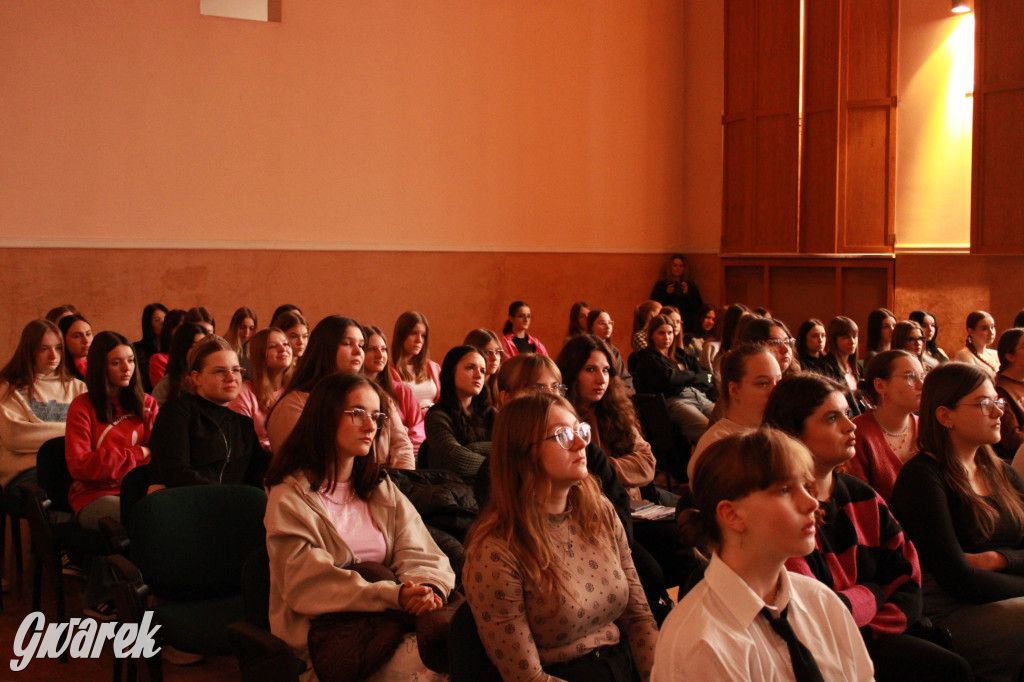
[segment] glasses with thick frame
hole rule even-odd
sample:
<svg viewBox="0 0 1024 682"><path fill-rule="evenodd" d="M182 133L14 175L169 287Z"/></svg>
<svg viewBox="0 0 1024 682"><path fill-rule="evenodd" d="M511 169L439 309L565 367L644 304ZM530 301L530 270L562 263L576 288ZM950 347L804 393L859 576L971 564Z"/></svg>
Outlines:
<svg viewBox="0 0 1024 682"><path fill-rule="evenodd" d="M360 427L366 424L367 420L371 420L374 426L379 429L387 425L389 418L387 414L379 411L370 412L362 408L353 408L348 410L343 410L342 414L349 415L353 424Z"/></svg>
<svg viewBox="0 0 1024 682"><path fill-rule="evenodd" d="M553 435L545 438L544 440L555 440L564 449L571 450L575 439L577 436L585 445L589 445L591 438L591 426L586 422L580 422L576 429L566 426L561 426L556 429Z"/></svg>

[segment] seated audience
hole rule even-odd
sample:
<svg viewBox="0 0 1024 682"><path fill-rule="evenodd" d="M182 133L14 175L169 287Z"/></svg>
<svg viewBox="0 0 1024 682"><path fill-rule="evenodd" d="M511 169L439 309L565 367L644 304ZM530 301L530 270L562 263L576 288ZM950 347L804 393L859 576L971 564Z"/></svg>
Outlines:
<svg viewBox="0 0 1024 682"><path fill-rule="evenodd" d="M397 415L406 429L413 448L414 455L418 455L420 449L426 438L424 422L424 413L409 386L393 377L388 364L389 355L386 337L381 329L372 325L368 325L363 328L363 333L366 340L364 363L362 369L363 374L377 383L384 391L397 409Z"/></svg>
<svg viewBox="0 0 1024 682"><path fill-rule="evenodd" d="M310 336L309 325L299 309L285 310L275 316L271 326L278 328L285 334L292 351L292 358L293 364L297 364L304 353L308 344Z"/></svg>
<svg viewBox="0 0 1024 682"><path fill-rule="evenodd" d="M628 395L632 396L635 392L633 384L633 379L619 350L612 341L612 335L615 323L607 311L599 309L593 309L588 316L587 323L587 333L593 334L607 346L612 356L612 364Z"/></svg>
<svg viewBox="0 0 1024 682"><path fill-rule="evenodd" d="M87 320L79 314L65 315L56 323L62 334L65 358L64 363L74 378L84 381L87 368L88 349L92 342L93 334L91 326Z"/></svg>
<svg viewBox="0 0 1024 682"><path fill-rule="evenodd" d="M638 353L634 381L638 391L664 395L670 416L681 428L683 433L691 443L696 443L707 429L709 417L715 405L708 399L705 392L711 388L710 377L699 368L684 370L680 369L670 355L674 338L673 326L670 318L658 315L648 323L647 334L651 345Z"/></svg>
<svg viewBox="0 0 1024 682"><path fill-rule="evenodd" d="M563 343L563 345L576 337L586 333L586 322L591 309L588 303L581 301L577 301L572 306L570 310L568 331Z"/></svg>
<svg viewBox="0 0 1024 682"><path fill-rule="evenodd" d="M895 350L903 350L912 354L921 364L923 374L939 364L932 360L925 352L925 333L919 324L911 320L905 320L897 323L892 333L891 348Z"/></svg>
<svg viewBox="0 0 1024 682"><path fill-rule="evenodd" d="M532 321L532 313L530 308L524 301L515 301L508 307L508 317L503 327L502 334L502 341L507 359L522 353L538 353L544 355L549 355L546 349L539 339L527 333Z"/></svg>
<svg viewBox="0 0 1024 682"><path fill-rule="evenodd" d="M714 552L702 580L688 592L664 622L656 650L652 682L763 680L819 680L838 681L874 679L872 664L850 611L833 591L815 579L788 572L783 564L789 559L808 555L814 550L818 502L813 493L813 459L800 442L769 428L751 433L731 435L712 445L698 461L694 476L695 509L683 511L679 521L685 542L710 547Z"/></svg>
<svg viewBox="0 0 1024 682"><path fill-rule="evenodd" d="M152 303L145 306L142 317L142 338L133 344L136 355L136 365L141 377L144 391L148 393L153 389L149 381L149 364L150 358L161 350L160 343L161 332L165 317L168 311L166 307L160 303Z"/></svg>
<svg viewBox="0 0 1024 682"><path fill-rule="evenodd" d="M198 306L188 309L184 318L183 322L198 324L204 329L208 336L215 333L215 319L211 312L206 307Z"/></svg>
<svg viewBox="0 0 1024 682"><path fill-rule="evenodd" d="M332 314L319 322L310 337L309 347L299 362L285 391L274 406L267 419L267 429L272 451L278 453L301 415L311 390L323 378L332 373L358 374L362 368L364 357L364 338L361 326L354 319ZM412 444L405 427L399 418L390 418L378 438L375 455L381 467L415 469L415 461ZM386 399L381 409L390 416L398 413L390 399Z"/></svg>
<svg viewBox="0 0 1024 682"><path fill-rule="evenodd" d="M648 346L647 326L651 319L656 316L663 306L659 301L651 300L647 300L638 305L634 310L633 321L633 333L631 339L631 345L633 353L637 353Z"/></svg>
<svg viewBox="0 0 1024 682"><path fill-rule="evenodd" d="M498 335L490 329L477 328L468 333L462 344L473 346L479 349L485 358L485 385L488 404L496 408L497 394L497 375L505 353Z"/></svg>
<svg viewBox="0 0 1024 682"><path fill-rule="evenodd" d="M906 463L900 471L891 498L892 510L917 548L923 573L924 613L935 625L950 630L955 651L969 661L979 680L1018 680L1024 667L1024 547L1024 484L1016 471L996 457L991 448L999 439L999 420L1005 408L986 371L974 365L952 361L929 372L923 387L918 440L922 451Z"/></svg>
<svg viewBox="0 0 1024 682"><path fill-rule="evenodd" d="M249 378L244 381L238 394L229 405L230 409L252 419L255 432L264 450L270 452L270 443L266 428L266 417L284 391L290 377L292 368L292 350L283 332L277 328L271 327L255 333L248 342L250 365Z"/></svg>
<svg viewBox="0 0 1024 682"><path fill-rule="evenodd" d="M816 578L836 591L852 614L874 663L876 679L900 682L910 679L972 679L969 666L964 660L935 644L904 634L921 616L922 602L920 569L916 552L883 500L872 488L859 479L835 470L853 458L856 427L845 414L847 407L841 384L812 373L781 380L770 398L765 413L765 423L803 441L813 457L814 490L822 513L812 553L786 560L790 571ZM882 351L873 362L891 351Z"/></svg>
<svg viewBox="0 0 1024 682"><path fill-rule="evenodd" d="M75 305L69 303L57 306L49 310L43 318L51 322L56 325L63 317L70 315L79 315L80 313Z"/></svg>
<svg viewBox="0 0 1024 682"><path fill-rule="evenodd" d="M796 353L802 368L815 371L824 358L827 337L824 324L816 318L810 318L802 323L796 335Z"/></svg>
<svg viewBox="0 0 1024 682"><path fill-rule="evenodd" d="M239 307L233 314L229 323L229 327L224 337L234 348L239 358L240 363L248 377L249 361L247 344L258 328L257 318L254 312L246 307Z"/></svg>
<svg viewBox="0 0 1024 682"><path fill-rule="evenodd" d="M866 408L859 396L860 390L859 386L861 374L859 364L857 360L858 330L856 323L850 318L843 316L837 316L828 322L825 357L816 368L817 372L840 383L844 386L847 403L852 416L862 414Z"/></svg>
<svg viewBox="0 0 1024 682"><path fill-rule="evenodd" d="M863 392L872 408L852 420L858 428L854 458L847 464L846 472L866 482L888 503L898 474L904 463L917 453L918 433L918 418L916 413L920 408L921 395L924 377L921 365L917 358L904 350L889 350L878 354L866 365Z"/></svg>
<svg viewBox="0 0 1024 682"><path fill-rule="evenodd" d="M149 387L154 388L165 374L169 359L169 353L174 334L183 323L186 312L180 309L172 309L165 316L160 335L160 350L152 355L149 362Z"/></svg>
<svg viewBox="0 0 1024 682"><path fill-rule="evenodd" d="M783 376L787 376L801 372L801 367L794 357L794 340L785 324L777 319L762 317L746 317L738 324L733 344L750 343L768 348L776 358Z"/></svg>
<svg viewBox="0 0 1024 682"><path fill-rule="evenodd" d="M869 314L867 324L867 349L866 362L880 352L890 349L892 336L897 321L894 314L886 308L879 308L874 310Z"/></svg>
<svg viewBox="0 0 1024 682"><path fill-rule="evenodd" d="M537 393L508 402L497 415L491 456L492 498L469 533L463 577L467 598L488 656L506 681L549 679L613 681L634 679L634 669L641 680L648 680L658 630L636 572L622 524L587 469L585 449L591 435L588 425L580 423L569 402L556 395Z"/></svg>
<svg viewBox="0 0 1024 682"><path fill-rule="evenodd" d="M382 410L386 397L374 382L354 373L328 375L314 387L302 414L265 477L269 495L265 521L270 568L270 632L282 638L309 667L317 652L309 650L308 635L312 619L330 613L400 610L414 617L441 608L456 582L448 559L432 539L416 509L380 469L373 451L389 417ZM373 679L434 679L421 665L417 671L427 677L400 678L393 670L408 667L396 660L405 655L417 656L415 647L399 646L396 654L379 669ZM395 579L369 582L357 571L361 564L380 564L394 573ZM306 681L319 679L310 666L300 679ZM316 345L316 329L311 340L311 353ZM336 641L331 646L344 647L348 642Z"/></svg>
<svg viewBox="0 0 1024 682"><path fill-rule="evenodd" d="M1000 442L996 449L998 454L1004 459L1012 462L1021 445L1024 444L1024 328L1011 328L1001 335L998 346L998 353L1000 368L995 380L996 391L1006 402L1006 407L1001 418L1000 430L1001 434Z"/></svg>
<svg viewBox="0 0 1024 682"><path fill-rule="evenodd" d="M725 310L720 327L720 333L717 339L704 344L699 362L701 367L713 372L717 366L715 359L718 354L726 352L731 349L734 341L736 329L741 319L745 314L749 314L749 307L739 303L734 303Z"/></svg>
<svg viewBox="0 0 1024 682"><path fill-rule="evenodd" d="M921 327L925 336L925 366L929 370L935 366L949 361L949 358L943 350L937 346L937 336L938 330L936 318L930 313L924 310L915 310L910 314L909 319L918 323Z"/></svg>
<svg viewBox="0 0 1024 682"><path fill-rule="evenodd" d="M716 330L717 309L712 305L706 304L699 309L697 317L698 327L690 331L685 331L684 340L684 348L687 353L698 359L701 355L705 341L713 340L717 337Z"/></svg>
<svg viewBox="0 0 1024 682"><path fill-rule="evenodd" d="M162 406L189 389L186 384L189 373L188 360L189 353L193 347L207 336L206 331L200 325L193 323L182 323L175 332L171 340L166 372L153 388L152 393L158 405Z"/></svg>
<svg viewBox="0 0 1024 682"><path fill-rule="evenodd" d="M65 435L67 413L72 400L87 391L85 383L72 377L64 360L62 334L55 324L46 320L33 320L23 328L18 345L11 358L0 372L0 486L14 491L20 482L35 482L36 453L45 441Z"/></svg>
<svg viewBox="0 0 1024 682"><path fill-rule="evenodd" d="M965 346L956 353L954 360L977 366L987 373L990 379L994 379L999 367L998 353L989 347L996 342L996 328L993 318L985 311L976 311L969 314L966 321L967 335Z"/></svg>
<svg viewBox="0 0 1024 682"><path fill-rule="evenodd" d="M483 355L475 346L454 347L445 355L440 372L441 391L439 400L425 415L426 442L429 468L453 471L468 480L474 479L480 466L491 450L491 434L495 409L488 404L484 389L486 362Z"/></svg>
<svg viewBox="0 0 1024 682"><path fill-rule="evenodd" d="M723 416L710 427L699 440L687 465L687 474L692 486L694 471L697 461L704 451L714 443L729 435L753 431L761 425L765 407L772 391L782 376L776 356L766 347L750 344L742 344L734 347L721 357L721 378L722 388L717 405L722 407Z"/></svg>
<svg viewBox="0 0 1024 682"><path fill-rule="evenodd" d="M428 409L438 400L440 392L439 365L430 359L429 350L429 325L425 316L415 311L408 311L399 316L395 324L391 346L390 369L393 381L401 381L409 387L420 406L424 411Z"/></svg>
<svg viewBox="0 0 1024 682"><path fill-rule="evenodd" d="M242 383L241 370L236 353L225 340L217 336L208 336L195 345L188 353L188 390L164 405L156 418L150 443L153 470L151 480L153 484L171 487L216 483L246 484L260 486L269 459L260 445L251 419L229 409L228 405L237 395Z"/></svg>

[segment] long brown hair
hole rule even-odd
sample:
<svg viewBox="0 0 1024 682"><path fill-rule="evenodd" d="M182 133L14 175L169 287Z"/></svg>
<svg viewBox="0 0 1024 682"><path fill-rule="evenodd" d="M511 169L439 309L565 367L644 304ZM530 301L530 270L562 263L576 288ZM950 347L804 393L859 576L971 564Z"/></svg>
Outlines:
<svg viewBox="0 0 1024 682"><path fill-rule="evenodd" d="M561 350L557 363L564 381L568 387L567 398L577 410L582 420L590 422L597 437L595 441L612 457L633 452L639 424L634 407L617 372L611 352L603 341L591 334L585 334L569 341ZM593 351L604 355L609 365L609 382L605 393L600 400L592 405L583 405L578 394L578 375L586 365Z"/></svg>
<svg viewBox="0 0 1024 682"><path fill-rule="evenodd" d="M258 320L256 314L252 309L243 306L238 308L232 315L227 332L225 333L224 338L231 344L238 355L242 357L242 344L238 338L239 328L247 317L253 321L254 326L258 328Z"/></svg>
<svg viewBox="0 0 1024 682"><path fill-rule="evenodd" d="M286 476L301 472L305 475L313 492L325 487L332 494L338 481L338 449L336 436L340 419L347 417L343 413L348 394L360 387L367 386L378 396L382 409L386 402L385 393L375 382L359 374L336 373L323 378L314 386L294 428L269 466L265 480L266 487L281 483ZM378 428L374 436L374 448L366 457L355 457L351 479L354 492L360 499L367 500L381 479L381 472L375 454L382 428Z"/></svg>
<svg viewBox="0 0 1024 682"><path fill-rule="evenodd" d="M115 397L122 411L127 414L134 414L145 422L144 395L140 374L141 365L136 363L128 386L111 391L107 357L110 352L119 346L125 346L131 349L134 358L135 350L125 337L113 331L103 331L96 334L88 352L88 361L85 379L89 399L95 410L98 420L102 423L111 423L115 417L112 401Z"/></svg>
<svg viewBox="0 0 1024 682"><path fill-rule="evenodd" d="M31 399L35 392L36 373L35 368L35 354L47 332L53 333L58 339L60 362L55 371L65 392L72 379L65 362L63 348L63 336L56 324L44 319L31 320L23 329L17 348L9 361L0 372L0 378L7 383L2 399L7 400L16 391L24 389L26 399Z"/></svg>
<svg viewBox="0 0 1024 682"><path fill-rule="evenodd" d="M429 323L424 315L415 311L407 311L399 316L396 321L391 343L390 361L403 381L410 382L423 381L430 377L427 370L429 358ZM423 347L416 356L407 357L404 350L404 343L417 324L424 324L425 331ZM411 373L406 366L407 362L413 367Z"/></svg>
<svg viewBox="0 0 1024 682"><path fill-rule="evenodd" d="M266 356L270 334L277 333L284 337L286 346L288 343L287 338L281 329L274 327L268 327L255 333L248 343L249 349L250 375L248 382L261 414L268 415L276 400L274 396L275 389L271 383L266 364ZM284 371L281 378L281 387L286 388L295 365L293 361Z"/></svg>
<svg viewBox="0 0 1024 682"><path fill-rule="evenodd" d="M935 368L926 376L922 393L918 435L918 445L921 451L927 453L939 462L944 480L954 493L966 503L970 509L981 539L988 539L996 529L1000 514L973 490L966 471L956 458L950 431L938 420L937 411L942 406L953 410L957 403L987 381L991 382L989 375L976 366L960 362L950 362ZM974 458L978 474L984 478L995 505L1011 516L1018 528L1024 528L1024 502L1006 474L1003 464L988 444L977 448Z"/></svg>
<svg viewBox="0 0 1024 682"><path fill-rule="evenodd" d="M467 554L474 553L485 538L494 537L507 545L523 570L523 583L536 586L542 601L557 609L559 591L566 587L557 567L563 562L562 548L552 546L549 516L538 502L550 493L550 484L539 458L539 449L544 440L550 409L557 404L576 414L569 402L554 394L537 392L512 400L499 411L494 424L490 462L491 491L488 503L467 535ZM581 538L593 544L605 547L611 540L611 532L601 520L608 517L602 512L600 487L592 476L587 476L570 490L569 497L569 513L580 529Z"/></svg>
<svg viewBox="0 0 1024 682"><path fill-rule="evenodd" d="M851 318L844 316L836 316L830 320L826 330L826 346L825 351L826 355L832 355L839 360L837 341L840 336L858 336L859 331L857 325ZM859 379L860 373L856 352L847 358L846 358L852 374Z"/></svg>

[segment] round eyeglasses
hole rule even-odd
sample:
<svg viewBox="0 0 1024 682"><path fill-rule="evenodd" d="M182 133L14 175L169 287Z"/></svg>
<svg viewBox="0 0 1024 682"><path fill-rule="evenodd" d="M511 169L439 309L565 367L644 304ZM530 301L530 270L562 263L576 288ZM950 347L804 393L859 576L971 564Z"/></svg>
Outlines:
<svg viewBox="0 0 1024 682"><path fill-rule="evenodd" d="M563 397L567 394L567 386L561 383L551 384L552 385L537 384L532 387L532 390L543 393L545 392L557 395Z"/></svg>
<svg viewBox="0 0 1024 682"><path fill-rule="evenodd" d="M362 408L355 408L342 411L342 414L346 414L350 416L352 423L357 426L364 426L368 420L371 420L375 428L379 429L386 425L389 418L387 414L379 411L374 412L370 412Z"/></svg>
<svg viewBox="0 0 1024 682"><path fill-rule="evenodd" d="M1006 409L1007 403L1003 398L992 399L986 397L977 402L971 403L956 403L955 406L979 406L984 416L991 416L995 408L998 408L1000 414L1004 413Z"/></svg>
<svg viewBox="0 0 1024 682"><path fill-rule="evenodd" d="M586 445L589 445L591 438L591 428L589 424L581 421L575 430L567 426L561 426L556 429L553 435L543 439L548 440L554 439L564 449L571 450L576 436Z"/></svg>

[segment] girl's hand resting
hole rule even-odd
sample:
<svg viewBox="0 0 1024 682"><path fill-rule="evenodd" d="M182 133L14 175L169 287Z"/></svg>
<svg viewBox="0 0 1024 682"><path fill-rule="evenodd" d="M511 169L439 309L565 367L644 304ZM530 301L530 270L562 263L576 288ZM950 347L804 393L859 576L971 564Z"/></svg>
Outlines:
<svg viewBox="0 0 1024 682"><path fill-rule="evenodd" d="M441 599L428 585L416 585L411 582L405 582L400 589L399 600L401 608L411 615L418 616L440 608L444 605Z"/></svg>

